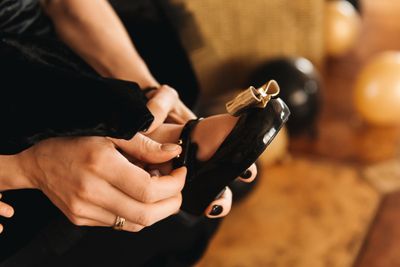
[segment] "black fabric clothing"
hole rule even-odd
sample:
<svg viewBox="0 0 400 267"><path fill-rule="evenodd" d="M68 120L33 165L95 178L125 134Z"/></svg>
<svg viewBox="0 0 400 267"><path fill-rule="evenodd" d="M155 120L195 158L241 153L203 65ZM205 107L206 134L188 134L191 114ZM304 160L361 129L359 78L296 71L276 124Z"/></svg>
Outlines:
<svg viewBox="0 0 400 267"><path fill-rule="evenodd" d="M23 33L28 33L32 34L41 35L52 33L53 29L51 24L49 20L43 13L39 6L39 0L0 0L0 31L5 32L22 34Z"/></svg>
<svg viewBox="0 0 400 267"><path fill-rule="evenodd" d="M172 216L160 222L137 233L118 232L109 228L93 227L76 227L67 220L53 220L44 228L37 232L35 237L30 242L27 247L21 249L14 255L5 260L0 266L37 267L55 266L64 267L109 266L130 266L178 267L183 266L190 266L200 258L210 238L218 226L218 221L204 218L191 225L182 223L180 216Z"/></svg>
<svg viewBox="0 0 400 267"><path fill-rule="evenodd" d="M53 136L96 135L108 135L124 138L131 136L137 131L148 127L152 117L145 106L145 100L136 84L100 77L82 60L56 39L50 22L39 8L37 0L0 0L0 92L0 120L6 132L0 133L0 153L15 153L45 138ZM115 231L110 228L78 227L71 224L59 210L38 190L16 190L3 193L3 199L14 207L16 212L12 219L0 219L6 230L0 235L0 266L134 266L190 266L201 256L210 238L219 225L219 221L203 218L190 225L179 216L172 216L136 234ZM150 70L159 81L174 86L186 104L194 104L197 93L197 83L188 59L172 26L165 15L163 0L110 0L120 15L142 57L149 63Z"/></svg>
<svg viewBox="0 0 400 267"><path fill-rule="evenodd" d="M0 40L0 72L3 78L0 93L0 120L4 126L0 134L0 154L15 154L42 140L51 137L64 136L109 136L118 138L129 139L137 132L149 127L154 118L146 108L146 99L137 84L118 80L106 79L94 74L90 69L58 41L45 39L3 36Z"/></svg>
<svg viewBox="0 0 400 267"><path fill-rule="evenodd" d="M42 37L19 35L1 34L0 41L0 74L2 82L0 86L0 120L3 126L0 135L0 154L15 154L42 140L52 137L63 136L109 136L118 138L131 139L136 132L147 129L153 120L153 116L146 107L146 99L137 84L119 80L102 78L98 75L85 63L64 45L57 40ZM11 219L0 218L0 222L7 230L0 237L0 260L7 258L29 242L36 234L40 230L50 222L60 220L67 220L63 216L41 192L29 190L17 190L4 193L4 200L15 208L17 214Z"/></svg>

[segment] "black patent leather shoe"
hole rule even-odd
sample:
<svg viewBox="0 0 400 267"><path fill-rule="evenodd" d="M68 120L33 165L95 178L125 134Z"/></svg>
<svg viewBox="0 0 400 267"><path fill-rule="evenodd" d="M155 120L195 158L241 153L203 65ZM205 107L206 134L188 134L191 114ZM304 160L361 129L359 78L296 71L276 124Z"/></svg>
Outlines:
<svg viewBox="0 0 400 267"><path fill-rule="evenodd" d="M232 101L227 104L227 108L228 112L235 116L240 116L234 128L211 158L204 162L197 160L196 156L198 147L196 143L191 143L190 136L192 131L200 120L192 120L188 122L182 130L181 137L179 142L182 146L182 153L179 158L176 158L173 163L175 168L186 166L188 171L185 185L182 192L183 198L181 210L194 215L202 215L207 207L231 181L235 179L244 171L251 166L271 142L288 119L290 112L287 106L281 99L277 98L273 99L279 92L279 86L275 81L271 81L258 89L251 87L239 95Z"/></svg>

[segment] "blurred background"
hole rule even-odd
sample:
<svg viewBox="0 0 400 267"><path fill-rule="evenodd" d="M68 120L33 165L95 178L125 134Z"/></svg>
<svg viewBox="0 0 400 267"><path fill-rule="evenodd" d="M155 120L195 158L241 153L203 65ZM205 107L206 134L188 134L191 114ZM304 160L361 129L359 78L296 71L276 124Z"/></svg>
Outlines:
<svg viewBox="0 0 400 267"><path fill-rule="evenodd" d="M190 55L204 93L198 109L204 115L224 112L224 103L242 89L252 85L259 85L269 79L276 79L281 85L281 96L289 105L293 114L287 126L278 136L260 159L258 180L250 192L237 201L230 215L225 219L198 267L212 266L363 267L400 267L400 110L400 0L250 0L173 0L185 23L177 21L184 44Z"/></svg>

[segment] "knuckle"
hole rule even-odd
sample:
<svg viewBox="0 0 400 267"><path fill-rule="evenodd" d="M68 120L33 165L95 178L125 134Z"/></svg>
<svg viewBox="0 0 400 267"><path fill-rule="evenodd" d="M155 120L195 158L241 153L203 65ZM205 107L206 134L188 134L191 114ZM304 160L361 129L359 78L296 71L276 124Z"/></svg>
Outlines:
<svg viewBox="0 0 400 267"><path fill-rule="evenodd" d="M87 158L85 163L87 170L91 173L95 174L100 172L101 163L98 156L98 153L93 152L89 152L91 153L88 153Z"/></svg>
<svg viewBox="0 0 400 267"><path fill-rule="evenodd" d="M171 211L174 213L179 210L182 204L183 198L182 199L182 194L179 194L173 198L173 202L171 207Z"/></svg>
<svg viewBox="0 0 400 267"><path fill-rule="evenodd" d="M88 179L83 179L79 184L77 192L78 199L79 198L83 200L91 200L92 198L92 188L90 185L89 181L86 180Z"/></svg>
<svg viewBox="0 0 400 267"><path fill-rule="evenodd" d="M79 217L84 214L83 206L80 201L72 200L69 205L69 209L73 216L75 217Z"/></svg>
<svg viewBox="0 0 400 267"><path fill-rule="evenodd" d="M149 149L149 145L150 147L151 143L149 139L145 137L142 137L138 143L139 143L139 150L143 152L148 151Z"/></svg>
<svg viewBox="0 0 400 267"><path fill-rule="evenodd" d="M178 92L173 88L169 86L164 86L162 87L167 93L171 94L174 98L177 98L178 96Z"/></svg>
<svg viewBox="0 0 400 267"><path fill-rule="evenodd" d="M84 220L80 218L75 216L72 216L69 218L72 223L77 226L83 226L85 225L85 221Z"/></svg>
<svg viewBox="0 0 400 267"><path fill-rule="evenodd" d="M174 98L179 98L179 95L177 91L173 88L167 85L162 85L159 90L161 94L162 93L169 95L170 97L172 96Z"/></svg>
<svg viewBox="0 0 400 267"><path fill-rule="evenodd" d="M181 193L179 194L178 195L176 201L177 206L178 210L182 204L183 198Z"/></svg>
<svg viewBox="0 0 400 267"><path fill-rule="evenodd" d="M104 167L109 160L111 154L108 148L103 147L97 150L92 150L87 153L86 161L85 164L90 172L93 173L101 173Z"/></svg>
<svg viewBox="0 0 400 267"><path fill-rule="evenodd" d="M184 190L185 182L185 178L187 177L181 177L183 178L179 180L178 187L179 192L182 192L183 188Z"/></svg>
<svg viewBox="0 0 400 267"><path fill-rule="evenodd" d="M155 99L153 106L154 104L154 107L157 115L162 116L166 113L168 112L168 104L167 102L162 100L163 99L159 99L156 101Z"/></svg>
<svg viewBox="0 0 400 267"><path fill-rule="evenodd" d="M151 147L151 143L150 139L144 137L144 138L141 139L141 144L140 142L142 150L142 151L146 151L149 150L150 145Z"/></svg>
<svg viewBox="0 0 400 267"><path fill-rule="evenodd" d="M145 228L145 226L134 224L136 225L129 226L127 230L133 232L139 232Z"/></svg>
<svg viewBox="0 0 400 267"><path fill-rule="evenodd" d="M141 199L140 199L143 203L147 203L147 204L155 202L156 198L155 190L151 189L154 187L150 184L152 184L152 182L147 182L147 186L144 187L141 194Z"/></svg>
<svg viewBox="0 0 400 267"><path fill-rule="evenodd" d="M149 212L144 212L140 213L137 219L137 223L141 225L146 227L147 226L151 226L154 222L151 217L152 217Z"/></svg>
<svg viewBox="0 0 400 267"><path fill-rule="evenodd" d="M139 161L146 161L155 155L154 154L154 153L158 153L161 149L161 145L151 140L147 139L143 139L140 143L139 148L140 153L137 154L136 157ZM147 176L150 177L150 176L151 175Z"/></svg>

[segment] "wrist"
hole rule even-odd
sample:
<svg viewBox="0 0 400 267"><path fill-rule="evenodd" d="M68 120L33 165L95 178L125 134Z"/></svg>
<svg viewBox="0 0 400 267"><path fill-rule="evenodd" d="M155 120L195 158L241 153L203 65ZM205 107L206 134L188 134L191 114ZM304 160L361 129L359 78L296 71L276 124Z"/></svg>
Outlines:
<svg viewBox="0 0 400 267"><path fill-rule="evenodd" d="M17 189L36 188L30 177L26 171L25 172L25 167L21 158L22 152L14 155L4 155L0 156L0 190L12 190Z"/></svg>
<svg viewBox="0 0 400 267"><path fill-rule="evenodd" d="M42 171L39 167L38 161L36 157L34 155L34 147L32 147L16 155L16 160L19 171L20 169L21 175L21 181L24 183L25 187L23 188L32 188L39 189L38 177L39 178L44 173L38 173Z"/></svg>

